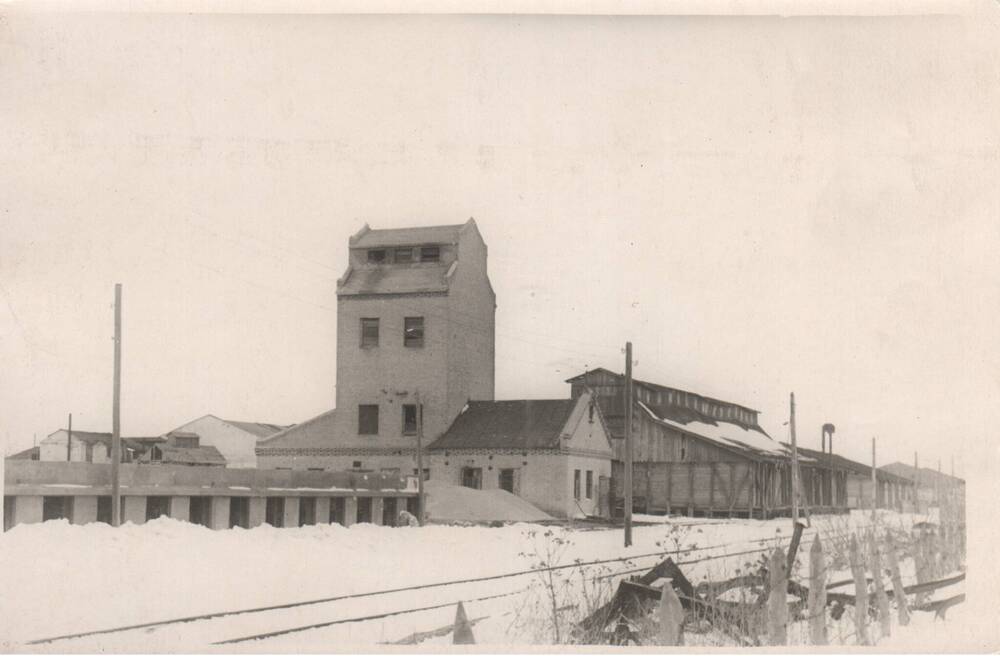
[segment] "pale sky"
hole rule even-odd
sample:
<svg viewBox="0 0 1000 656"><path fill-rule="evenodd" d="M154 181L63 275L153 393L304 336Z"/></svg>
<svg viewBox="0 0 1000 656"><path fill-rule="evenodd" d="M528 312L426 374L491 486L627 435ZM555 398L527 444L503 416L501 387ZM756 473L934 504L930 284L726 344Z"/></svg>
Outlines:
<svg viewBox="0 0 1000 656"><path fill-rule="evenodd" d="M972 473L998 454L992 432L1000 425L998 115L1000 60L982 21L945 16L880 18L463 16L0 15L0 367L0 433L13 453L63 426L70 411L77 429L107 431L111 428L113 285L124 284L123 435L160 434L206 413L241 420L292 424L334 407L336 279L345 271L348 237L367 221L374 229L476 220L489 248L489 273L497 295L497 398L565 398L567 378L596 365L622 371L626 339L635 346L635 376L759 408L770 435L787 440L788 393L797 393L799 443L817 449L822 423L835 423L837 452L868 462L872 435L879 440L879 464L921 456L921 464Z"/></svg>

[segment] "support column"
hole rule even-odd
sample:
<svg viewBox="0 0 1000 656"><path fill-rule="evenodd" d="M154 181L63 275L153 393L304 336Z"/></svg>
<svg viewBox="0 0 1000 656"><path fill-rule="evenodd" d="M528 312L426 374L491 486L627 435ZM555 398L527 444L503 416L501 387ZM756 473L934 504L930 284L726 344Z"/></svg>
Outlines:
<svg viewBox="0 0 1000 656"><path fill-rule="evenodd" d="M210 523L210 527L214 530L223 530L229 528L230 512L230 498L226 496L211 496Z"/></svg>
<svg viewBox="0 0 1000 656"><path fill-rule="evenodd" d="M317 497L315 506L316 518L316 524L330 524L330 509L331 501L329 497Z"/></svg>
<svg viewBox="0 0 1000 656"><path fill-rule="evenodd" d="M97 506L98 502L96 496L81 496L74 496L71 523L79 525L95 522L97 521Z"/></svg>
<svg viewBox="0 0 1000 656"><path fill-rule="evenodd" d="M186 522L190 521L190 496L171 496L169 502L169 509L168 513L170 518Z"/></svg>
<svg viewBox="0 0 1000 656"><path fill-rule="evenodd" d="M43 521L43 497L39 495L34 495L30 496L16 496L15 509L14 513L17 524L26 524L39 523Z"/></svg>
<svg viewBox="0 0 1000 656"><path fill-rule="evenodd" d="M284 507L283 526L287 528L294 528L299 526L299 507L300 509L299 497L286 497L284 500Z"/></svg>
<svg viewBox="0 0 1000 656"><path fill-rule="evenodd" d="M253 528L261 525L265 522L266 514L266 497L250 497L248 508L248 527Z"/></svg>
<svg viewBox="0 0 1000 656"><path fill-rule="evenodd" d="M344 519L343 524L345 527L349 527L357 522L358 501L357 497L345 497L344 510ZM41 512L39 508L39 517L41 516Z"/></svg>
<svg viewBox="0 0 1000 656"><path fill-rule="evenodd" d="M138 525L144 524L146 520L146 496L130 496L122 496L123 512L122 523L129 522Z"/></svg>

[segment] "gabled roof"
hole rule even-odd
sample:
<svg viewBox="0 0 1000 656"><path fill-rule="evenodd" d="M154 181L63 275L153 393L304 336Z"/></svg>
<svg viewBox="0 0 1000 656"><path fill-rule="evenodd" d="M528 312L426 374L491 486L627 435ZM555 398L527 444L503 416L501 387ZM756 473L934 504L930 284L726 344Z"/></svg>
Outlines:
<svg viewBox="0 0 1000 656"><path fill-rule="evenodd" d="M229 420L222 419L224 422L239 428L254 435L259 439L269 437L291 427L291 425L280 425L267 423L249 422Z"/></svg>
<svg viewBox="0 0 1000 656"><path fill-rule="evenodd" d="M298 448L321 447L329 446L335 427L335 408L321 414L258 441L257 448Z"/></svg>
<svg viewBox="0 0 1000 656"><path fill-rule="evenodd" d="M101 444L110 447L112 438L111 433L72 430L72 440L89 444ZM151 443L165 442L163 437L148 436L128 437L121 437L122 444L137 448L145 448ZM67 432L67 429L59 429L48 436L44 441L47 441L55 435L61 433Z"/></svg>
<svg viewBox="0 0 1000 656"><path fill-rule="evenodd" d="M350 248L369 248L407 246L415 246L425 244L448 244L457 243L460 231L465 224L431 226L372 230L366 224L359 233L350 238Z"/></svg>
<svg viewBox="0 0 1000 656"><path fill-rule="evenodd" d="M29 460L39 460L40 447L35 446L5 457L7 459L22 460L20 459Z"/></svg>
<svg viewBox="0 0 1000 656"><path fill-rule="evenodd" d="M548 400L470 401L445 433L431 444L427 449L509 448L516 449L558 449L568 421L579 399L557 399Z"/></svg>
<svg viewBox="0 0 1000 656"><path fill-rule="evenodd" d="M800 456L805 455L822 464L832 468L849 470L859 475L871 478L871 466L845 457L838 454L826 453L797 445L797 450ZM882 480L901 483L906 483L907 479L881 469L877 469L877 477Z"/></svg>
<svg viewBox="0 0 1000 656"><path fill-rule="evenodd" d="M423 293L438 293L447 291L449 284L448 276L450 265L417 263L410 265L356 267L352 266L339 282L337 293L342 295Z"/></svg>
<svg viewBox="0 0 1000 656"><path fill-rule="evenodd" d="M164 444L154 447L160 452L162 457L157 461L166 464L211 465L225 465L227 461L221 453L213 446L204 446L184 448ZM152 462L152 453L148 452L141 457L142 462Z"/></svg>

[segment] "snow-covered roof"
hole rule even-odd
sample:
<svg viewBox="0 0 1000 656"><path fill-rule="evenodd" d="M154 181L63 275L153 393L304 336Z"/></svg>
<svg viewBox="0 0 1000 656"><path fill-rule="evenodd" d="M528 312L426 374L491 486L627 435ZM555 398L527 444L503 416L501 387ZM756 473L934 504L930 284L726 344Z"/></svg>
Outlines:
<svg viewBox="0 0 1000 656"><path fill-rule="evenodd" d="M788 451L779 443L758 430L752 429L746 429L736 424L725 422L713 424L694 420L684 423L660 416L651 409L640 400L637 404L655 420L669 427L692 434L731 449L736 448L752 452L756 454L775 457L788 457Z"/></svg>

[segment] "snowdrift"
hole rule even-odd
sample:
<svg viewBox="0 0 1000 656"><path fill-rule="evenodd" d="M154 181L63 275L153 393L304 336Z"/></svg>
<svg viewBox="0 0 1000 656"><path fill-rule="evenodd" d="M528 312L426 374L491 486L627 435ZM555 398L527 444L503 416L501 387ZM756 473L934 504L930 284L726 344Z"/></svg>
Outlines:
<svg viewBox="0 0 1000 656"><path fill-rule="evenodd" d="M501 489L480 490L428 480L425 484L425 493L427 497L427 508L426 517L429 522L440 523L471 522L532 522L550 520L554 518L518 496Z"/></svg>

